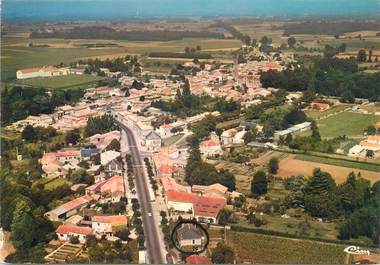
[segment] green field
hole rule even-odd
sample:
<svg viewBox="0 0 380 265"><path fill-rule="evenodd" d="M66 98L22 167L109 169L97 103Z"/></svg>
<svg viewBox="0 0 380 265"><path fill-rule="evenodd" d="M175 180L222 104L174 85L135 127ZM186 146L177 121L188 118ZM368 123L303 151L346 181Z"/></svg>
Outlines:
<svg viewBox="0 0 380 265"><path fill-rule="evenodd" d="M98 58L117 57L124 56L127 54L146 54L152 52L183 52L186 47L195 47L199 45L205 51L214 53L214 52L241 48L241 43L239 40L227 39L187 39L163 42L164 41L123 41L101 40L77 40L55 39L30 39L26 37L3 37L1 41L1 61L2 65L1 74L3 80L10 78L14 78L17 69L32 67L37 66L52 65L62 63L67 63L82 59L100 57ZM116 48L92 49L78 46L82 44L90 44L92 43L113 43L121 46ZM35 45L47 45L50 47L28 47L30 41Z"/></svg>
<svg viewBox="0 0 380 265"><path fill-rule="evenodd" d="M125 52L123 48L107 49L98 49L76 48L63 48L66 40L62 40L63 43L59 43L58 49L54 46L50 47L28 47L28 43L30 40L26 38L11 38L11 40L4 38L1 43L1 62L2 66L1 71L1 76L3 80L10 78L15 78L16 70L19 69L33 67L41 67L47 65L53 65L61 63L69 63L86 57L95 56L99 56L111 54L120 54L120 56ZM53 41L58 46L57 40Z"/></svg>
<svg viewBox="0 0 380 265"><path fill-rule="evenodd" d="M237 255L238 263L248 262L253 263L304 264L343 264L344 253L343 250L345 246L336 244L325 243L307 240L295 239L272 236L253 233L238 232L232 231L227 231L227 243L234 248Z"/></svg>
<svg viewBox="0 0 380 265"><path fill-rule="evenodd" d="M349 136L363 136L364 129L365 131L369 125L373 125L375 122L380 121L380 117L375 115L364 114L349 112L342 112L326 118L318 120L317 122L319 129L322 138L331 138L344 135Z"/></svg>
<svg viewBox="0 0 380 265"><path fill-rule="evenodd" d="M320 163L325 164L338 166L358 169L372 171L376 172L380 172L380 166L379 164L371 163L366 162L366 163L354 161L332 158L324 157L309 155L301 154L297 154L294 159L305 161Z"/></svg>
<svg viewBox="0 0 380 265"><path fill-rule="evenodd" d="M15 84L21 84L36 87L42 87L52 89L75 87L89 85L93 84L100 80L102 80L105 78L89 75L66 75L64 76L60 76L35 78L23 80L18 80Z"/></svg>

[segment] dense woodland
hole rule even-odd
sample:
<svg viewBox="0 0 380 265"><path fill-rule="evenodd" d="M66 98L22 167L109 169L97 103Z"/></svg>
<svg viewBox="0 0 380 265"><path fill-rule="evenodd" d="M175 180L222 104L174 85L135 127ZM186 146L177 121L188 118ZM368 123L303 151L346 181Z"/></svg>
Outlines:
<svg viewBox="0 0 380 265"><path fill-rule="evenodd" d="M339 36L345 33L360 31L371 30L376 31L380 31L380 22L355 21L351 20L349 21L311 21L296 23L289 23L279 27L275 27L274 29L279 30L277 29L284 30L284 35L301 34L329 35L335 35Z"/></svg>
<svg viewBox="0 0 380 265"><path fill-rule="evenodd" d="M207 31L170 31L166 30L148 31L117 31L109 27L94 26L92 27L76 27L68 31L40 32L32 32L30 36L32 38L52 38L75 39L103 39L108 40L112 39L117 40L142 41L164 41L179 40L185 38L215 38L220 39L224 38L224 34Z"/></svg>
<svg viewBox="0 0 380 265"><path fill-rule="evenodd" d="M6 87L1 91L1 99L2 97L1 108L2 117L1 124L4 126L16 121L23 119L30 115L49 114L54 111L55 107L67 104L71 104L80 100L84 96L84 91L77 89L55 90L49 93L45 88L40 88L15 86L10 88Z"/></svg>
<svg viewBox="0 0 380 265"><path fill-rule="evenodd" d="M355 98L363 98L373 100L380 100L380 74L376 73L372 74L368 73L359 72L357 61L354 59L343 59L323 57L314 57L312 66L308 66L304 65L298 66L291 65L285 70L281 72L275 70L271 70L262 74L260 79L264 87L282 88L288 91L306 91L310 94L318 93L325 95L341 97L344 102L353 102Z"/></svg>
<svg viewBox="0 0 380 265"><path fill-rule="evenodd" d="M338 224L339 230L338 238L344 240L364 236L370 238L374 244L379 244L380 228L380 203L380 182L376 182L371 186L369 181L358 176L351 172L345 182L338 186L330 174L319 169L315 169L313 175L308 179L301 176L293 177L285 180L285 186L289 193L286 198L285 202L286 208L294 208L301 207L312 216L334 221Z"/></svg>
<svg viewBox="0 0 380 265"><path fill-rule="evenodd" d="M103 134L111 131L118 130L119 130L118 126L116 125L112 116L108 115L102 115L104 116L92 117L89 118L85 127L85 135L88 137L92 136L96 134Z"/></svg>

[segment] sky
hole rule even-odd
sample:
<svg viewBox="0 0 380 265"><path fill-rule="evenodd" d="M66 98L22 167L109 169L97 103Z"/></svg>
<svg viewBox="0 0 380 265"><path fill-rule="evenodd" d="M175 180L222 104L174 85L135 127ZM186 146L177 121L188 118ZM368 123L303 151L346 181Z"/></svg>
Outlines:
<svg viewBox="0 0 380 265"><path fill-rule="evenodd" d="M7 21L57 21L86 20L117 20L136 19L159 18L186 18L240 16L293 18L318 17L341 17L364 18L380 18L380 0L3 0L2 20Z"/></svg>

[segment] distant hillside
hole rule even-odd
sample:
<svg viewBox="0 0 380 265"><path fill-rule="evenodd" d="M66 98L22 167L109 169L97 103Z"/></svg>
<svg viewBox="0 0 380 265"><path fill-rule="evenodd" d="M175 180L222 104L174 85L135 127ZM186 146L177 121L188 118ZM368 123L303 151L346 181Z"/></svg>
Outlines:
<svg viewBox="0 0 380 265"><path fill-rule="evenodd" d="M380 22L353 21L309 21L305 22L291 24L286 24L282 26L273 28L276 29L284 30L284 34L288 35L299 34L306 34L329 35L340 35L346 33L367 30L380 31Z"/></svg>

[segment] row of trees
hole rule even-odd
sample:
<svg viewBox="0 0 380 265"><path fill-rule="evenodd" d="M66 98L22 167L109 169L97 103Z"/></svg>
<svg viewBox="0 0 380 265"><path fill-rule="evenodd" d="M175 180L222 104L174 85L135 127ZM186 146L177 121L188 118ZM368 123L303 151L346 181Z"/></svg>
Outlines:
<svg viewBox="0 0 380 265"><path fill-rule="evenodd" d="M150 162L148 158L144 158L144 162L146 166L149 180L153 190L154 190L155 193L158 189L157 181L154 178L154 174L153 169Z"/></svg>
<svg viewBox="0 0 380 265"><path fill-rule="evenodd" d="M371 48L368 52L368 56L367 58L367 54L366 50L362 49L361 48L358 52L357 57L357 61L361 63L370 62L368 63L374 62L378 62L378 56L373 57L373 51Z"/></svg>

